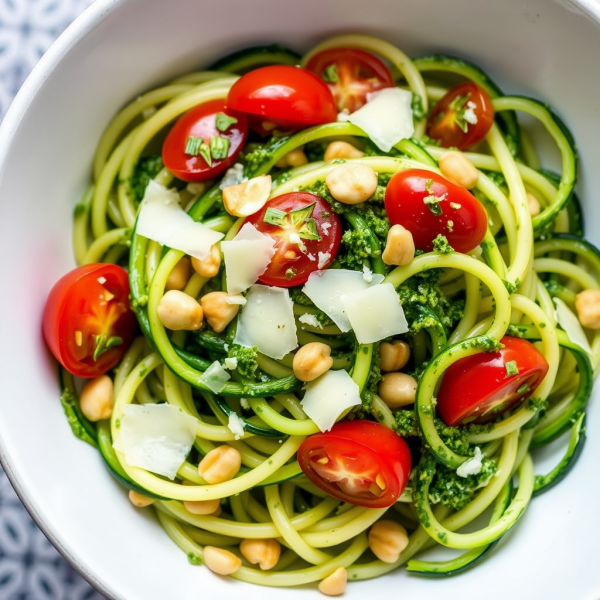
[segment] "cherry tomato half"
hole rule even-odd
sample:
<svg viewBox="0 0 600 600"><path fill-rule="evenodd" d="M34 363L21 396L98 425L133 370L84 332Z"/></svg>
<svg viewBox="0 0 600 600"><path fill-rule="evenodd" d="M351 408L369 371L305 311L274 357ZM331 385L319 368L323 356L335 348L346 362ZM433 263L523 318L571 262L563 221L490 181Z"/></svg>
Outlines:
<svg viewBox="0 0 600 600"><path fill-rule="evenodd" d="M179 179L189 182L198 182L211 179L223 172L233 164L245 143L248 133L248 120L244 114L239 114L226 110L224 100L214 100L195 107L186 113L176 122L167 135L163 144L162 155L164 165ZM209 160L195 149L188 148L188 142L189 138L201 138L206 146L205 152L209 153ZM228 121L226 130L222 131L217 128L217 117L219 113L232 117L236 122ZM218 154L216 150L211 150L211 139L220 137L225 139L225 147ZM225 158L218 157L225 154Z"/></svg>
<svg viewBox="0 0 600 600"><path fill-rule="evenodd" d="M482 88L471 82L465 82L449 90L437 103L428 119L426 132L428 136L440 142L443 147L456 147L463 150L483 140L493 124L494 112L492 101L489 96Z"/></svg>
<svg viewBox="0 0 600 600"><path fill-rule="evenodd" d="M504 347L493 353L483 352L458 360L447 369L442 379L437 400L437 412L450 427L471 422L482 423L490 421L532 395L547 373L549 366L543 355L528 341L506 335L501 341Z"/></svg>
<svg viewBox="0 0 600 600"><path fill-rule="evenodd" d="M319 196L306 192L293 192L276 197L268 202L263 209L247 218L245 222L251 223L262 233L270 235L276 242L276 251L266 271L259 277L260 281L268 285L283 287L290 287L305 283L312 272L321 269L326 269L335 259L341 242L342 228L338 216L333 213L329 204Z"/></svg>
<svg viewBox="0 0 600 600"><path fill-rule="evenodd" d="M120 361L131 342L137 326L137 320L129 305L129 285L127 272L117 265L97 263L79 267L66 274L54 285L47 299L43 315L43 332L46 343L54 356L69 372L76 376L90 378L104 374Z"/></svg>
<svg viewBox="0 0 600 600"><path fill-rule="evenodd" d="M433 240L440 234L444 235L454 250L466 253L480 244L484 237L487 229L487 214L481 203L464 188L447 180L440 175L426 170L410 169L394 174L387 185L385 196L385 206L388 217L392 225L400 224L412 233L416 248L427 252L433 250Z"/></svg>
<svg viewBox="0 0 600 600"><path fill-rule="evenodd" d="M226 103L229 109L246 113L250 116L252 128L262 134L268 133L275 129L286 131L292 131L315 125L337 121L337 111L334 99L328 87L319 77L302 68L283 65L277 65L255 69L242 76L234 83L229 92Z"/></svg>
<svg viewBox="0 0 600 600"><path fill-rule="evenodd" d="M381 508L390 506L397 501L407 484L411 468L411 452L406 442L393 431L385 426L374 422L357 420L335 424L330 431L310 436L301 445L298 451L298 461L303 472L313 483L328 494L345 502L371 508Z"/></svg>
<svg viewBox="0 0 600 600"><path fill-rule="evenodd" d="M367 101L367 94L385 88L394 87L394 81L388 68L379 58L368 52L362 50L350 48L333 48L315 54L309 61L306 68L325 80L333 94L339 111L346 110L351 113L362 107Z"/></svg>

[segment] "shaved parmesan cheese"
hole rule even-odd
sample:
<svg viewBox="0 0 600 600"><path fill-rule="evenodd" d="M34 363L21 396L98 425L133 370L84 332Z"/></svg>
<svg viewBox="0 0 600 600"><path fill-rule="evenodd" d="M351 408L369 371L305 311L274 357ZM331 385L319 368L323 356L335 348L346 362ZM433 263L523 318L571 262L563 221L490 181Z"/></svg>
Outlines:
<svg viewBox="0 0 600 600"><path fill-rule="evenodd" d="M591 356L593 353L588 340L582 327L576 315L570 309L562 299L555 297L554 301L556 305L555 317L559 325L566 333L571 342L579 346Z"/></svg>
<svg viewBox="0 0 600 600"><path fill-rule="evenodd" d="M225 299L226 303L232 305L238 305L242 306L246 304L246 298L240 294L237 294L233 295L228 295Z"/></svg>
<svg viewBox="0 0 600 600"><path fill-rule="evenodd" d="M301 315L298 320L302 323L316 328L322 329L323 327L321 323L318 320L316 316L308 313L304 313L306 314Z"/></svg>
<svg viewBox="0 0 600 600"><path fill-rule="evenodd" d="M480 473L483 465L482 462L483 455L479 447L475 447L475 452L474 457L472 457L467 460L459 466L456 472L458 476L465 478L471 475L476 475Z"/></svg>
<svg viewBox="0 0 600 600"><path fill-rule="evenodd" d="M200 378L200 381L204 383L210 390L217 394L221 392L225 386L227 382L231 377L218 361L214 361L203 374Z"/></svg>
<svg viewBox="0 0 600 600"><path fill-rule="evenodd" d="M373 281L369 283L365 281L361 272L339 269L312 272L303 289L303 291L317 307L326 313L339 328L343 332L348 332L351 328L350 322L346 314L346 309L342 302L342 296L366 289L371 285L380 283L383 279L383 275L373 275Z"/></svg>
<svg viewBox="0 0 600 600"><path fill-rule="evenodd" d="M322 432L330 430L340 415L349 408L361 404L359 387L345 370L331 370L305 386L305 394L301 404L306 414L319 428Z"/></svg>
<svg viewBox="0 0 600 600"><path fill-rule="evenodd" d="M414 130L412 104L412 93L398 88L387 88L382 90L370 101L361 108L349 115L348 120L363 130L380 149L387 153L396 144L403 139L412 137Z"/></svg>
<svg viewBox="0 0 600 600"><path fill-rule="evenodd" d="M323 222L321 226L322 231L325 236L329 236L329 229L331 228L332 224L327 222Z"/></svg>
<svg viewBox="0 0 600 600"><path fill-rule="evenodd" d="M244 291L257 281L259 276L265 272L275 252L275 242L272 237L261 233L251 223L246 223L232 241L222 242L221 247L223 253L227 277L227 290L229 294L237 294Z"/></svg>
<svg viewBox="0 0 600 600"><path fill-rule="evenodd" d="M148 185L141 205L136 228L137 233L147 238L174 249L179 250L196 258L202 260L208 256L212 245L223 239L223 234L212 230L199 223L195 222L182 208L179 203L179 194L174 190L165 188L152 179Z"/></svg>
<svg viewBox="0 0 600 600"><path fill-rule="evenodd" d="M227 187L239 184L248 180L244 176L244 167L241 163L237 163L230 167L226 172L219 186L222 191L226 187Z"/></svg>
<svg viewBox="0 0 600 600"><path fill-rule="evenodd" d="M157 404L135 405L129 404L124 407L118 435L113 445L115 449L123 454L128 465L140 468L173 479L188 455L196 436L197 420L170 404Z"/></svg>
<svg viewBox="0 0 600 600"><path fill-rule="evenodd" d="M364 265L363 268L363 279L368 283L372 283L373 279L373 273L371 269L368 266Z"/></svg>
<svg viewBox="0 0 600 600"><path fill-rule="evenodd" d="M466 122L473 125L478 123L478 118L474 110L476 108L476 104L470 100L466 105L466 109L463 116Z"/></svg>
<svg viewBox="0 0 600 600"><path fill-rule="evenodd" d="M240 439L240 437L244 435L244 431L245 423L236 413L232 412L229 416L228 421L228 427L231 432L235 435L236 440Z"/></svg>
<svg viewBox="0 0 600 600"><path fill-rule="evenodd" d="M407 332L408 326L397 292L391 283L386 283L367 288L342 297L342 302L351 325L359 343L364 344L373 343L390 336Z"/></svg>
<svg viewBox="0 0 600 600"><path fill-rule="evenodd" d="M241 398L240 400L240 404L241 408L245 410L249 410L250 408L250 406L248 400L245 398Z"/></svg>
<svg viewBox="0 0 600 600"><path fill-rule="evenodd" d="M324 252L318 252L318 267L319 269L323 269L331 258L331 254L328 252L322 253Z"/></svg>
<svg viewBox="0 0 600 600"><path fill-rule="evenodd" d="M280 359L293 350L298 346L296 327L293 311L293 305L287 289L258 285L253 285L248 292L246 304L242 310L238 323L235 343L248 347L257 347L260 352L274 359Z"/></svg>

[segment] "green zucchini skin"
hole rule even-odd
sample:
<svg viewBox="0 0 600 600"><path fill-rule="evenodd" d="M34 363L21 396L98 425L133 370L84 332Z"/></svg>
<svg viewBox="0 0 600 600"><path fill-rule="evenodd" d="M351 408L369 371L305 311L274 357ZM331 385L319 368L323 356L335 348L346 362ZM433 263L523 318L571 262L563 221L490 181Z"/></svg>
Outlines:
<svg viewBox="0 0 600 600"><path fill-rule="evenodd" d="M62 366L59 370L59 381L61 392L61 402L65 415L73 433L77 437L93 446L97 446L97 431L95 425L88 420L83 414L80 407L78 395L72 385L72 377ZM68 377L71 382L66 381Z"/></svg>
<svg viewBox="0 0 600 600"><path fill-rule="evenodd" d="M499 538L484 546L472 549L455 558L445 561L435 561L411 560L407 563L406 572L431 578L439 578L455 576L464 572L470 569L485 559L502 539ZM513 487L512 482L510 479L503 489L497 501L492 515L490 519L490 524L493 523L502 516L508 507L513 495Z"/></svg>
<svg viewBox="0 0 600 600"><path fill-rule="evenodd" d="M563 233L546 236L544 240L536 241L534 245L534 255L537 256L556 251L573 253L589 262L595 272L596 276L600 276L600 250L587 240L583 239L576 235Z"/></svg>
<svg viewBox="0 0 600 600"><path fill-rule="evenodd" d="M297 65L300 61L300 56L293 51L283 46L276 44L270 45L261 45L247 48L236 51L216 61L209 66L207 70L225 72L237 74L242 74L258 67L270 65Z"/></svg>
<svg viewBox="0 0 600 600"><path fill-rule="evenodd" d="M535 475L534 497L542 494L561 482L565 478L575 465L582 453L586 440L586 413L582 413L572 427L569 444L565 453L558 464L547 475Z"/></svg>
<svg viewBox="0 0 600 600"><path fill-rule="evenodd" d="M169 499L153 493L139 486L132 481L122 468L117 458L112 445L109 420L99 422L97 428L98 434L97 441L99 450L106 467L114 478L123 486L127 489L157 500L169 500Z"/></svg>
<svg viewBox="0 0 600 600"><path fill-rule="evenodd" d="M412 62L420 72L437 71L451 73L464 77L481 87L492 99L505 95L499 87L484 71L474 64L462 59L443 54L433 54L416 59ZM520 147L520 128L514 111L508 111L497 115L498 122L512 155L517 157Z"/></svg>
<svg viewBox="0 0 600 600"><path fill-rule="evenodd" d="M585 224L584 216L580 201L577 193L573 191L571 198L565 207L569 216L569 233L579 238L583 238L584 234ZM555 185L559 186L561 178L560 175L553 171L546 169L540 169L538 172Z"/></svg>

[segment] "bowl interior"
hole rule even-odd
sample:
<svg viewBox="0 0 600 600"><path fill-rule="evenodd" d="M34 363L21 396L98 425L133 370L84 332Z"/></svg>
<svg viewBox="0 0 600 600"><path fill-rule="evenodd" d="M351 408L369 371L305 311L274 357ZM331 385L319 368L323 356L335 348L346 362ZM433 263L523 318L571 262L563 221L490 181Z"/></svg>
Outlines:
<svg viewBox="0 0 600 600"><path fill-rule="evenodd" d="M262 42L278 42L301 51L332 33L360 31L382 36L413 56L440 51L470 59L489 72L507 92L530 94L553 105L573 130L581 158L579 192L584 205L588 237L600 243L600 208L592 192L600 183L600 173L595 165L598 131L600 81L595 75L600 32L586 3L533 0L426 2L419 0L308 0L283 4L274 0L223 0L219 4L184 0L99 0L54 46L25 85L3 125L0 136L0 277L4 291L0 296L0 374L4 385L0 401L0 453L5 467L26 504L54 542L108 597L131 600L194 599L208 592L223 598L242 592L249 600L279 598L282 592L217 578L205 569L194 568L148 515L131 507L125 494L106 472L95 450L72 437L59 405L55 366L43 346L39 320L46 294L58 277L74 265L70 241L72 209L88 182L94 147L110 117L127 101L148 88L189 70L201 68L230 50ZM600 513L595 509L599 488L594 456L600 451L600 441L593 435L599 427L600 413L593 405L588 422L589 440L584 455L565 483L535 501L516 529L498 546L491 559L467 574L445 581L419 579L400 572L378 580L350 585L345 596L356 599L375 591L380 598L416 599L443 592L445 598L479 598L483 589L488 600L503 599L510 595L551 599L600 597L600 583L594 568L600 548ZM296 589L285 592L299 599L316 594L314 590Z"/></svg>

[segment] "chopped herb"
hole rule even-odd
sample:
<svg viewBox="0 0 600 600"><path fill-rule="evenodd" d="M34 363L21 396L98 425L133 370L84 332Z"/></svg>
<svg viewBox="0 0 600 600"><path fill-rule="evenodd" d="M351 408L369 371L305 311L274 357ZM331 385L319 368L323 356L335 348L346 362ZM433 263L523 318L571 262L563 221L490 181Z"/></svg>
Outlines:
<svg viewBox="0 0 600 600"><path fill-rule="evenodd" d="M445 200L445 194L441 196L436 196L433 190L433 180L429 178L426 182L426 189L428 196L424 197L423 201L431 213L435 216L440 216L443 212L440 205L440 201Z"/></svg>
<svg viewBox="0 0 600 600"><path fill-rule="evenodd" d="M454 224L452 220L448 220L447 223L447 228L449 232L453 232L453 230Z"/></svg>
<svg viewBox="0 0 600 600"><path fill-rule="evenodd" d="M413 119L416 121L421 121L427 117L427 112L423 109L423 105L421 96L417 94L413 93L411 103L411 107L413 115Z"/></svg>
<svg viewBox="0 0 600 600"><path fill-rule="evenodd" d="M465 116L465 114L468 109L467 104L472 94L468 94L464 96L457 96L449 105L449 109L455 112L454 121L457 127L467 134L469 122ZM440 116L444 116L443 111Z"/></svg>
<svg viewBox="0 0 600 600"><path fill-rule="evenodd" d="M317 230L316 221L311 217L301 228L298 233L301 238L311 240L320 240L321 236L319 235Z"/></svg>
<svg viewBox="0 0 600 600"><path fill-rule="evenodd" d="M230 126L237 123L238 119L221 112L217 114L215 124L218 131L224 132L228 130Z"/></svg>
<svg viewBox="0 0 600 600"><path fill-rule="evenodd" d="M191 136L187 138L185 149L185 154L192 156L197 156L200 152L200 148L203 143L203 138L199 137Z"/></svg>
<svg viewBox="0 0 600 600"><path fill-rule="evenodd" d="M285 273L285 277L287 280L291 280L293 278L297 275L297 270L293 268L288 268Z"/></svg>
<svg viewBox="0 0 600 600"><path fill-rule="evenodd" d="M205 161L209 167L212 166L212 159L210 146L205 143L202 143L199 148L199 153Z"/></svg>
<svg viewBox="0 0 600 600"><path fill-rule="evenodd" d="M283 211L269 207L265 213L263 220L266 223L274 225L281 226L285 224L287 216L287 212Z"/></svg>
<svg viewBox="0 0 600 600"><path fill-rule="evenodd" d="M519 373L516 361L513 360L506 363L505 368L507 377L510 377L518 374Z"/></svg>
<svg viewBox="0 0 600 600"><path fill-rule="evenodd" d="M454 202L450 202L449 204L451 208L452 208L456 210L460 209L462 206L461 204Z"/></svg>
<svg viewBox="0 0 600 600"><path fill-rule="evenodd" d="M228 153L230 146L230 140L227 138L219 136L211 138L210 143L210 153L212 158L216 160L222 160L227 158Z"/></svg>
<svg viewBox="0 0 600 600"><path fill-rule="evenodd" d="M302 223L307 222L311 217L317 202L311 203L311 205L290 211L289 216L290 214L291 226L296 227Z"/></svg>
<svg viewBox="0 0 600 600"><path fill-rule="evenodd" d="M530 387L529 384L526 383L522 385L517 389L517 393L524 393L528 391L529 391Z"/></svg>
<svg viewBox="0 0 600 600"><path fill-rule="evenodd" d="M439 234L433 241L433 250L441 254L449 254L455 251L450 244L445 236Z"/></svg>
<svg viewBox="0 0 600 600"><path fill-rule="evenodd" d="M324 71L322 76L324 81L328 83L335 83L339 81L338 73L336 64L330 64Z"/></svg>

